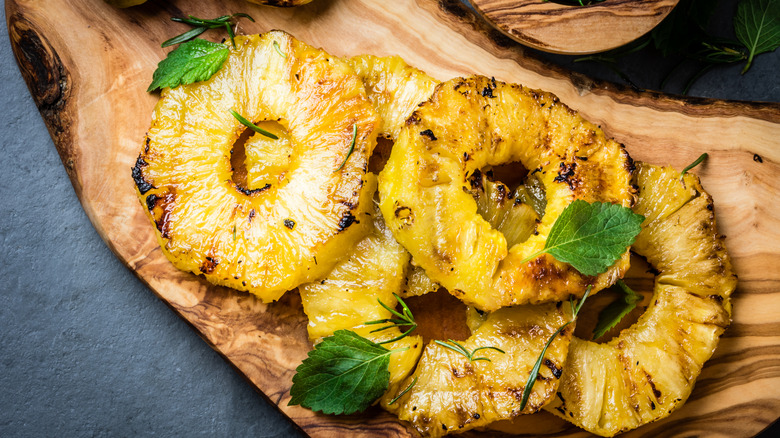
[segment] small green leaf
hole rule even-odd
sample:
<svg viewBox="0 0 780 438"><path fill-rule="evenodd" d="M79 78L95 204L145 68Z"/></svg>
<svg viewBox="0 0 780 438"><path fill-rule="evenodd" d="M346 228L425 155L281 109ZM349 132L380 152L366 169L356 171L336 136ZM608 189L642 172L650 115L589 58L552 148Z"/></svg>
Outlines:
<svg viewBox="0 0 780 438"><path fill-rule="evenodd" d="M418 378L416 375L415 377L409 386L406 388L388 403L388 405L392 405L393 404L410 390L411 390L413 386L417 383Z"/></svg>
<svg viewBox="0 0 780 438"><path fill-rule="evenodd" d="M365 410L388 389L389 381L389 360L392 353L399 350L391 351L348 330L338 330L331 336L326 338L311 351L308 356L297 369L290 392L291 398L289 405L298 405L327 414L351 414Z"/></svg>
<svg viewBox="0 0 780 438"><path fill-rule="evenodd" d="M273 42L273 46L276 52L282 57L286 59L287 57L287 55L283 52L281 50L279 45L277 41L274 40Z"/></svg>
<svg viewBox="0 0 780 438"><path fill-rule="evenodd" d="M176 49L169 53L167 57L159 63L153 75L153 80L147 91L151 92L157 89L162 89L167 87L174 88L180 85L184 85L209 79L222 67L229 54L229 49L223 45L200 39L195 39L182 44Z"/></svg>
<svg viewBox="0 0 780 438"><path fill-rule="evenodd" d="M275 140L279 138L274 134L259 127L247 119L242 116L237 112L231 109L229 111L233 117L237 119L241 124L262 135Z"/></svg>
<svg viewBox="0 0 780 438"><path fill-rule="evenodd" d="M734 22L735 32L738 39L748 50L748 61L742 71L743 75L750 68L755 55L775 50L780 44L780 0L743 0L738 4Z"/></svg>
<svg viewBox="0 0 780 438"><path fill-rule="evenodd" d="M598 321L593 334L593 340L597 339L601 337L607 332L617 325L617 323L635 308L638 303L642 301L643 297L635 292L626 285L622 280L617 280L616 285L623 291L623 295L614 301L600 312Z"/></svg>
<svg viewBox="0 0 780 438"><path fill-rule="evenodd" d="M203 27L197 27L199 28L194 28L184 33L163 42L161 46L163 48L173 45L179 44L193 39L205 32L209 28Z"/></svg>
<svg viewBox="0 0 780 438"><path fill-rule="evenodd" d="M557 335L565 329L570 324L575 321L579 312L590 293L592 286L589 284L582 298L576 307L570 298L570 302L572 309L572 320L565 323L554 332L548 340L536 361L529 374L529 377L525 384L521 399L519 410L522 411L526 406L533 387L537 379L540 368L547 350Z"/></svg>
<svg viewBox="0 0 780 438"><path fill-rule="evenodd" d="M703 153L692 163L683 169L680 175L681 180L682 179L686 173L698 165L706 159L708 158L708 153Z"/></svg>
<svg viewBox="0 0 780 438"><path fill-rule="evenodd" d="M417 324L411 311L406 304L397 294L393 293L393 294L397 301L401 304L403 313L399 313L394 309L383 303L381 300L377 299L378 303L396 317L386 319L369 321L364 323L365 325L390 324L371 331L370 333L380 332L392 328L397 328L402 331L402 327L410 327L399 336L378 343L379 345L395 342L407 336L417 328Z"/></svg>
<svg viewBox="0 0 780 438"><path fill-rule="evenodd" d="M350 146L344 159L344 160L341 164L334 172L334 173L340 171L344 166L351 155L353 153L356 142L357 134L357 125L353 123L353 134Z"/></svg>
<svg viewBox="0 0 780 438"><path fill-rule="evenodd" d="M505 351L499 348L492 346L483 346L475 348L474 350L470 352L461 344L456 341L450 339L446 342L438 340L434 340L434 343L460 354L466 357L471 362L481 360L489 362L492 362L488 357L474 357L477 351L489 349L505 354Z"/></svg>
<svg viewBox="0 0 780 438"><path fill-rule="evenodd" d="M644 217L634 213L628 208L615 204L597 202L592 204L581 200L576 200L565 208L554 224L546 241L544 249L526 258L524 263L544 253L548 253L561 262L568 263L584 275L594 276L604 272L618 260L634 242L635 237L639 234Z"/></svg>

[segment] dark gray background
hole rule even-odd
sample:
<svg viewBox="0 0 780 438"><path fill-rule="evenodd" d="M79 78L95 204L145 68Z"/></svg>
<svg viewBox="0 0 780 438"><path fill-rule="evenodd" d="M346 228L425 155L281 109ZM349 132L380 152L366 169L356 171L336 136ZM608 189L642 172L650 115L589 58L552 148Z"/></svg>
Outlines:
<svg viewBox="0 0 780 438"><path fill-rule="evenodd" d="M0 213L0 234L6 259L0 266L5 305L0 306L0 436L257 436L262 437L293 436L297 430L190 329L119 262L93 229L78 201L54 147L13 59L3 12L0 48L0 99L3 154L0 164L0 198L6 201ZM751 72L740 77L739 66L718 69L705 76L691 89L691 95L731 99L780 101L780 52L758 56ZM645 52L622 62L621 67L642 87L657 88L668 64ZM616 80L614 73L595 64L572 64L572 57L548 56L552 60L602 79ZM721 19L717 27L727 34L731 22ZM734 1L726 1L724 8L734 8ZM679 81L669 89L680 91ZM774 436L780 435L780 428L774 427Z"/></svg>

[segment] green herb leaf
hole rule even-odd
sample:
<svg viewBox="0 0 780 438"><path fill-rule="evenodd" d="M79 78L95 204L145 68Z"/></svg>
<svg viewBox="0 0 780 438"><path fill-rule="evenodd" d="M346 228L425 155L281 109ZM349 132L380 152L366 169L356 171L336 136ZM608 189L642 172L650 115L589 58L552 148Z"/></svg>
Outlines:
<svg viewBox="0 0 780 438"><path fill-rule="evenodd" d="M240 123L254 131L262 135L275 140L279 138L274 134L259 127L232 109L228 110Z"/></svg>
<svg viewBox="0 0 780 438"><path fill-rule="evenodd" d="M172 17L172 21L183 23L194 27L194 29L168 40L162 44L162 48L172 45L184 42L194 38L209 29L225 28L231 41L233 47L235 48L234 34L231 25L235 22L234 18L246 18L253 22L255 21L252 17L244 13L238 13L231 15L227 15L221 16L215 19L202 19L190 15L186 18Z"/></svg>
<svg viewBox="0 0 780 438"><path fill-rule="evenodd" d="M341 164L334 172L334 173L340 171L344 166L351 155L353 153L356 142L357 132L357 125L353 123L353 134L350 146L346 155L343 162Z"/></svg>
<svg viewBox="0 0 780 438"><path fill-rule="evenodd" d="M179 44L193 39L205 32L209 28L205 27L197 27L199 28L194 28L184 33L163 42L161 46L163 48L173 45Z"/></svg>
<svg viewBox="0 0 780 438"><path fill-rule="evenodd" d="M530 372L529 377L524 387L521 399L519 410L522 411L526 406L533 387L537 379L540 368L547 350L557 335L565 329L570 324L575 321L579 312L590 293L592 285L588 285L584 295L576 307L570 298L570 304L572 308L572 320L564 324L552 334L542 350Z"/></svg>
<svg viewBox="0 0 780 438"><path fill-rule="evenodd" d="M273 42L273 46L276 52L281 56L286 59L287 57L287 55L283 52L281 50L279 45L277 41L274 40Z"/></svg>
<svg viewBox="0 0 780 438"><path fill-rule="evenodd" d="M737 37L748 50L748 61L742 71L743 75L751 66L754 56L766 52L772 51L780 46L780 0L742 0L738 5L734 20L735 32Z"/></svg>
<svg viewBox="0 0 780 438"><path fill-rule="evenodd" d="M434 340L434 342L441 346L456 352L463 355L471 362L482 360L490 362L492 361L486 357L475 357L475 353L480 350L489 349L497 351L505 355L505 351L493 346L483 346L475 348L474 350L470 352L461 344L456 341L450 339L446 342L438 340Z"/></svg>
<svg viewBox="0 0 780 438"><path fill-rule="evenodd" d="M391 351L348 330L338 330L331 336L326 338L311 351L308 356L297 369L290 392L291 398L289 405L298 405L327 414L351 414L365 410L388 389L389 381L389 360L392 353L399 350Z"/></svg>
<svg viewBox="0 0 780 438"><path fill-rule="evenodd" d="M680 175L681 180L687 172L695 167L708 158L708 153L703 153L692 163L683 169Z"/></svg>
<svg viewBox="0 0 780 438"><path fill-rule="evenodd" d="M385 324L389 324L389 325L373 330L369 333L373 333L393 328L410 327L410 328L397 337L377 343L380 345L397 341L405 337L417 328L417 324L411 311L404 301L396 294L393 294L402 307L402 313L397 312L396 310L384 304L381 300L377 299L380 305L393 314L396 318L385 319L366 322L365 325Z"/></svg>
<svg viewBox="0 0 780 438"><path fill-rule="evenodd" d="M194 40L181 44L178 48L169 53L167 57L159 63L153 75L153 80L147 91L149 92L167 87L174 88L180 85L184 85L208 79L220 69L229 55L229 49L223 45L199 39Z"/></svg>
<svg viewBox="0 0 780 438"><path fill-rule="evenodd" d="M410 390L411 390L413 386L417 383L418 379L417 375L415 377L409 386L406 388L388 403L388 405L392 405L393 404Z"/></svg>
<svg viewBox="0 0 780 438"><path fill-rule="evenodd" d="M623 291L623 295L614 301L600 312L598 321L593 333L593 340L597 339L601 337L607 332L617 325L617 323L635 308L638 303L642 301L643 297L635 292L626 285L622 280L617 280L616 285Z"/></svg>
<svg viewBox="0 0 780 438"><path fill-rule="evenodd" d="M621 257L639 234L644 217L634 213L628 208L615 204L597 202L592 204L581 200L576 200L565 208L554 224L546 241L544 249L526 258L522 263L527 262L544 253L548 253L561 262L568 263L584 275L593 276L604 272Z"/></svg>

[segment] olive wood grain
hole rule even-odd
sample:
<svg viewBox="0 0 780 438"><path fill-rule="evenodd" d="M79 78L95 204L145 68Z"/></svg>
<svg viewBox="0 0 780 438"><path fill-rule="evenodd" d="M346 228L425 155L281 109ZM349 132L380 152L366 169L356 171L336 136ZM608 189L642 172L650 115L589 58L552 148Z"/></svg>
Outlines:
<svg viewBox="0 0 780 438"><path fill-rule="evenodd" d="M780 146L780 105L682 98L600 83L546 64L523 53L523 48L491 29L457 1L420 1L319 0L298 9L279 9L257 6L238 0L215 2L185 1L151 2L136 8L117 10L98 0L6 0L6 11L9 31L17 61L88 216L113 252L252 384L306 432L314 436L409 436L408 428L377 408L358 416L328 417L288 404L292 373L310 348L298 293L287 293L278 303L264 304L246 294L210 285L200 277L176 270L163 256L135 192L130 170L139 153L157 95L145 92L157 63L166 55L159 42L188 29L168 19L188 13L208 18L239 11L251 13L258 22L241 21L239 32L254 33L279 28L339 56L369 53L380 55L397 54L440 79L476 73L551 91L625 145L635 159L682 168L706 150L711 158L695 171L714 198L720 231L728 235L727 244L741 282L733 298L733 323L724 336L713 359L706 366L687 405L666 419L640 428L627 436L753 436L780 416L780 217ZM521 420L521 432L560 436L582 436L586 433L544 414ZM215 31L208 36L217 39L223 36Z"/></svg>
<svg viewBox="0 0 780 438"><path fill-rule="evenodd" d="M475 9L489 22L509 37L525 45L548 52L564 54L587 54L605 51L628 44L650 31L662 21L677 4L679 0L609 0L584 6L556 3L552 1L534 0L469 0Z"/></svg>

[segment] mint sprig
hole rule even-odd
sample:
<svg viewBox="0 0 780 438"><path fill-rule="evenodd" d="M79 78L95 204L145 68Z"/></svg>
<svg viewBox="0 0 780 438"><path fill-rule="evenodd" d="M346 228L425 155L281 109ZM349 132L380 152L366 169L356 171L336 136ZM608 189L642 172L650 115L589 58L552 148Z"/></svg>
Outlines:
<svg viewBox="0 0 780 438"><path fill-rule="evenodd" d="M327 414L351 414L363 411L385 392L389 385L389 358L392 353L403 351L409 348L389 350L348 330L338 330L331 336L326 338L311 351L308 356L297 369L290 392L291 398L288 405L298 405Z"/></svg>
<svg viewBox="0 0 780 438"><path fill-rule="evenodd" d="M754 56L763 53L772 51L780 47L780 0L743 0L738 5L736 14L734 18L734 27L735 33L740 42L748 49L748 57L747 62L743 69L742 74L746 73L751 66Z"/></svg>
<svg viewBox="0 0 780 438"><path fill-rule="evenodd" d="M525 263L544 253L548 253L561 262L568 263L584 275L594 276L604 272L624 254L641 230L641 224L644 220L643 216L635 213L630 209L616 204L604 203L590 203L580 200L576 200L565 208L554 224L546 241L543 249L527 257L520 263Z"/></svg>
<svg viewBox="0 0 780 438"><path fill-rule="evenodd" d="M616 284L623 293L623 295L604 308L599 314L598 322L594 330L592 339L597 339L601 337L615 326L642 301L643 297L628 287L623 281L619 279Z"/></svg>
<svg viewBox="0 0 780 438"><path fill-rule="evenodd" d="M195 39L182 44L176 49L169 53L167 57L159 63L157 68L153 74L153 80L146 92L168 87L174 88L180 85L184 85L209 79L222 67L229 54L229 50L226 46L201 39Z"/></svg>

